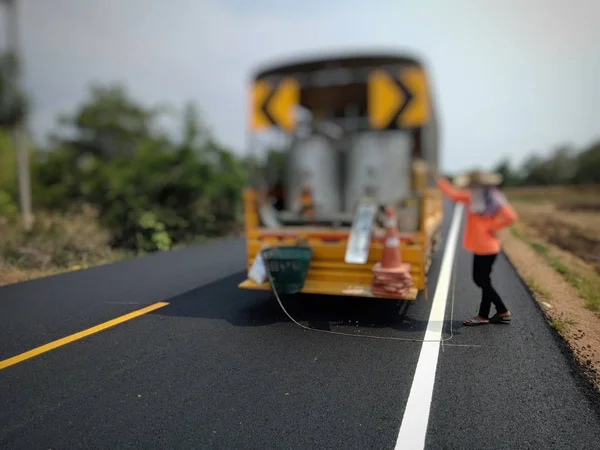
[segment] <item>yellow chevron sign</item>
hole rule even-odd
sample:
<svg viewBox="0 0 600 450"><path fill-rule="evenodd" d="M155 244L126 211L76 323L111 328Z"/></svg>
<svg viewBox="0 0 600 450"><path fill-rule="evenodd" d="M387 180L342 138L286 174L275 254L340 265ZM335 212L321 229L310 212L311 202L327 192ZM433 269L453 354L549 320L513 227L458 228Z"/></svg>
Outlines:
<svg viewBox="0 0 600 450"><path fill-rule="evenodd" d="M430 113L429 94L426 76L422 69L413 67L399 70L397 77L385 70L375 70L368 77L368 111L370 126L376 129L398 128L410 128L424 126L430 119Z"/></svg>
<svg viewBox="0 0 600 450"><path fill-rule="evenodd" d="M288 77L283 79L273 87L273 83L263 80L258 80L254 85L251 92L251 103L252 107L251 122L250 127L255 130L259 130L267 128L271 126L277 126L289 132L295 130L296 122L294 107L298 105L300 100L300 87L298 82L294 78Z"/></svg>

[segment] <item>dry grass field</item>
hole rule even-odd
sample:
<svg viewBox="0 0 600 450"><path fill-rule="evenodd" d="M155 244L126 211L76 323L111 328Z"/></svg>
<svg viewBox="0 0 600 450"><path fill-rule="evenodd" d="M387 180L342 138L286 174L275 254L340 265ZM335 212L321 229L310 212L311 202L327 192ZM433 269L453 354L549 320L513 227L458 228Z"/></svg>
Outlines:
<svg viewBox="0 0 600 450"><path fill-rule="evenodd" d="M85 208L79 213L66 215L38 212L34 228L29 232L23 231L17 217L8 218L0 217L0 286L29 280L62 272L76 270L115 261L130 256L126 253L114 250L109 246L110 234L98 224L96 211L91 208Z"/></svg>
<svg viewBox="0 0 600 450"><path fill-rule="evenodd" d="M509 197L517 209L522 221L533 229L548 242L575 255L590 264L600 275L600 186L579 188L572 187L548 188L527 188L506 190Z"/></svg>

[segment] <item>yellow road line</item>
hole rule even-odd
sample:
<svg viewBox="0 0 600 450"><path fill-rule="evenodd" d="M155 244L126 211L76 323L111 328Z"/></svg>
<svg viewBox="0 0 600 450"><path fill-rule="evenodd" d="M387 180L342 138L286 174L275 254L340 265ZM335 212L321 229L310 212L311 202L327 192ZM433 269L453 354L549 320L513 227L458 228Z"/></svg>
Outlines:
<svg viewBox="0 0 600 450"><path fill-rule="evenodd" d="M90 328L71 335L54 341L18 355L5 360L0 361L0 370L34 357L88 336L140 316L168 305L168 302L159 302L149 306L116 318Z"/></svg>

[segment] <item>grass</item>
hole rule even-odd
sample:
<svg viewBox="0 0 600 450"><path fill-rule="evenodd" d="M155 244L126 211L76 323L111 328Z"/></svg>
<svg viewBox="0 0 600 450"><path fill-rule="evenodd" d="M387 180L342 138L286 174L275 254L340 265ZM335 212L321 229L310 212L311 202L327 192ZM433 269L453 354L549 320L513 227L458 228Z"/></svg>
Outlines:
<svg viewBox="0 0 600 450"><path fill-rule="evenodd" d="M597 196L592 197L590 196L583 196L579 194L570 194L566 195L552 196L552 202L565 203L576 203L597 204ZM547 194L544 195L540 194L512 194L510 197L511 201L525 203L547 203L550 201Z"/></svg>
<svg viewBox="0 0 600 450"><path fill-rule="evenodd" d="M595 312L600 316L600 280L589 277L585 277L570 276L570 281L578 291L580 296L584 299L586 307Z"/></svg>
<svg viewBox="0 0 600 450"><path fill-rule="evenodd" d="M550 297L549 292L539 285L539 284L536 280L531 277L530 277L526 279L526 283L535 294L542 299L547 299Z"/></svg>
<svg viewBox="0 0 600 450"><path fill-rule="evenodd" d="M527 238L514 224L511 228L512 235L522 240L526 243L539 255L544 258L548 265L558 273L572 286L576 289L579 297L583 300L586 307L600 316L600 276L590 271L586 273L584 271L569 267L563 263L560 259L553 255L549 248L545 245Z"/></svg>
<svg viewBox="0 0 600 450"><path fill-rule="evenodd" d="M85 268L92 266L116 261L131 256L128 252L116 251L110 247L110 233L98 224L96 211L90 208L83 208L80 212L66 215L38 212L33 230L25 232L20 225L17 217L10 218L0 217L0 274L0 285L8 284L63 272Z"/></svg>
<svg viewBox="0 0 600 450"><path fill-rule="evenodd" d="M572 320L566 320L554 318L550 322L550 326L557 332L562 335L566 334L567 328L568 326L572 326L576 325L576 322Z"/></svg>
<svg viewBox="0 0 600 450"><path fill-rule="evenodd" d="M113 262L136 256L143 256L143 252L116 250L110 247L111 233L99 225L97 210L90 207L83 207L80 211L66 215L49 212L37 212L34 228L29 232L25 232L21 227L17 216L9 217L0 216L0 286L65 272L73 271ZM173 250L184 248L192 244L203 244L221 239L200 236L189 242L181 243L173 247Z"/></svg>
<svg viewBox="0 0 600 450"><path fill-rule="evenodd" d="M519 239L524 240L524 238L522 234L518 228L514 225L513 224L510 228L510 231L513 236Z"/></svg>
<svg viewBox="0 0 600 450"><path fill-rule="evenodd" d="M547 247L546 246L536 242L529 242L529 244L533 249L537 253L545 257L547 257L549 253L549 251Z"/></svg>
<svg viewBox="0 0 600 450"><path fill-rule="evenodd" d="M528 187L506 187L504 190L512 201L537 202L557 201L564 202L580 202L585 201L596 202L600 191L600 185L590 185L586 186L550 186Z"/></svg>
<svg viewBox="0 0 600 450"><path fill-rule="evenodd" d="M579 297L583 299L586 307L596 313L600 313L600 277L591 273L587 274L576 270L571 269L558 259L551 256L542 254L546 259L549 265L557 272L564 277L567 282L577 290Z"/></svg>

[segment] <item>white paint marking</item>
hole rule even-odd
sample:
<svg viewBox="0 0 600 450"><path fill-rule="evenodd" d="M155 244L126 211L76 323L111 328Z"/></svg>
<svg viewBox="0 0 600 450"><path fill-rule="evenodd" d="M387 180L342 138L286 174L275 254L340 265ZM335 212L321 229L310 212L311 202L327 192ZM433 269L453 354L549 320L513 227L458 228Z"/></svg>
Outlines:
<svg viewBox="0 0 600 450"><path fill-rule="evenodd" d="M440 345L442 337L446 306L455 256L459 231L460 231L463 208L463 204L456 204L445 248L424 340L429 341L436 341L423 343L403 418L396 443L395 450L424 450L425 443Z"/></svg>

